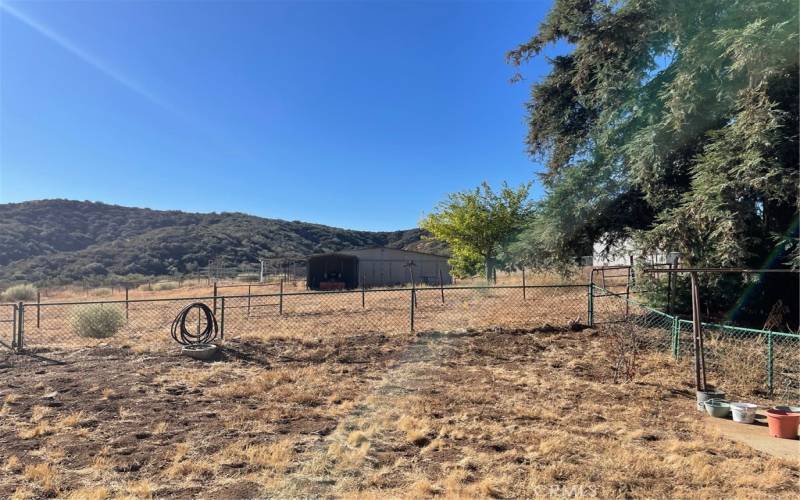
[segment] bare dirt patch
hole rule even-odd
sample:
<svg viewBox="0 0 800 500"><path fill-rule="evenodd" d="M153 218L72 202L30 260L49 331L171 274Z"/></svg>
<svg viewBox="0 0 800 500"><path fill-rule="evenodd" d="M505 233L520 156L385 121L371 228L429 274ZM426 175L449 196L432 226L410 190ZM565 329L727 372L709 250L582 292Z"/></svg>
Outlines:
<svg viewBox="0 0 800 500"><path fill-rule="evenodd" d="M797 497L800 472L797 461L776 459L709 433L693 409L690 376L663 354L644 354L632 382L613 384L613 361L605 329L574 332L551 327L534 330L470 331L387 335L366 333L300 338L285 337L228 341L220 362L199 363L169 351L138 353L126 348L92 348L62 352L57 365L29 356L0 355L0 403L0 496L103 498L109 496L247 498L261 496L419 496L544 497L563 495L660 497L665 496L708 496Z"/></svg>

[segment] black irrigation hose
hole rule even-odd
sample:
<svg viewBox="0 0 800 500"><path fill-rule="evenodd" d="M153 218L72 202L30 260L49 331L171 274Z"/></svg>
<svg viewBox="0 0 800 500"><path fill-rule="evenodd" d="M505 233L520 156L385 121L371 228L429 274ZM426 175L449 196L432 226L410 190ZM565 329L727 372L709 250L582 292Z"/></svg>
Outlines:
<svg viewBox="0 0 800 500"><path fill-rule="evenodd" d="M217 338L218 330L218 324L210 307L203 303L198 302L190 304L183 308L172 323L171 332L172 338L181 345L206 344L211 342ZM190 332L187 326L188 317L193 309L198 309L205 314L205 328L198 332L196 327L194 333Z"/></svg>

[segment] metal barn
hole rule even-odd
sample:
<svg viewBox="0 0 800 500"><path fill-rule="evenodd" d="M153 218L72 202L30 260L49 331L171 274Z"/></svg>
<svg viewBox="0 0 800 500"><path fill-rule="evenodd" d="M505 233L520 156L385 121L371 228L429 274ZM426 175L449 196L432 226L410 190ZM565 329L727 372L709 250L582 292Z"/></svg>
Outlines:
<svg viewBox="0 0 800 500"><path fill-rule="evenodd" d="M375 247L314 255L308 258L307 273L307 287L314 290L349 289L363 286L368 287L380 287L410 284L413 280L417 284L439 285L440 281L446 286L453 283L446 257L438 255L406 250Z"/></svg>

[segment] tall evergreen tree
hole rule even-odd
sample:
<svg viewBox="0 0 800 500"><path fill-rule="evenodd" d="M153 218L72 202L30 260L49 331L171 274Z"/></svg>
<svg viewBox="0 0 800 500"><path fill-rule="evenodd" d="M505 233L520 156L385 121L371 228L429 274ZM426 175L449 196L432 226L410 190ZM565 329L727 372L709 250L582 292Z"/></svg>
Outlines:
<svg viewBox="0 0 800 500"><path fill-rule="evenodd" d="M508 54L509 62L520 67L550 44L565 40L573 47L569 54L553 58L549 76L532 85L528 109L529 130L526 140L529 153L547 164L542 179L547 194L523 239L557 259L568 260L587 252L590 244L606 233L613 239L632 237L644 251L681 251L687 264L717 266L744 265L757 267L784 265L798 254L798 6L796 0L557 0L535 36ZM771 277L775 285L762 288L760 297L751 308L767 311L779 288L797 283ZM729 295L737 294L742 282L727 281ZM731 300L719 286L718 307ZM797 297L783 297L796 307Z"/></svg>

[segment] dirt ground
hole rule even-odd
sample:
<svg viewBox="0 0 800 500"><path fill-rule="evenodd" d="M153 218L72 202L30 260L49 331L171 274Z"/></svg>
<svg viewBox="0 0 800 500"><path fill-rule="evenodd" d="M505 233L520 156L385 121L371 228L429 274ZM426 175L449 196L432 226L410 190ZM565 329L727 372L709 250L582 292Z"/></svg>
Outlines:
<svg viewBox="0 0 800 500"><path fill-rule="evenodd" d="M227 341L222 359L208 364L180 356L172 351L138 353L126 348L98 347L64 353L56 365L32 356L1 355L0 497L145 498L227 498L323 496L344 497L659 497L798 497L799 461L775 459L709 432L692 407L691 379L663 354L641 355L633 381L615 383L609 332L603 329L575 332L544 328L538 330L423 333L412 335L353 334L320 337Z"/></svg>

